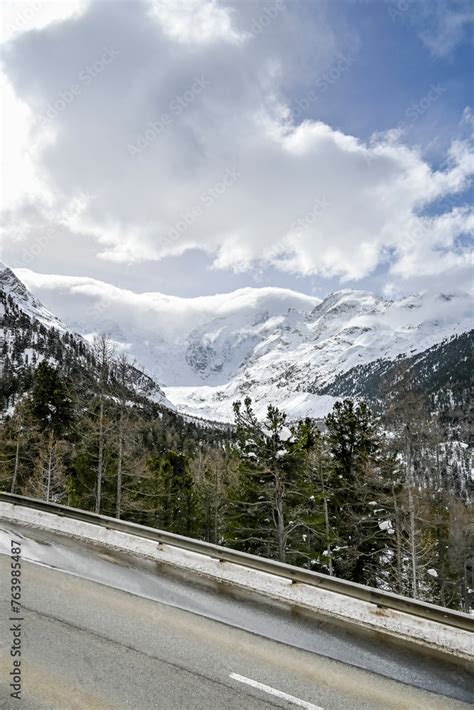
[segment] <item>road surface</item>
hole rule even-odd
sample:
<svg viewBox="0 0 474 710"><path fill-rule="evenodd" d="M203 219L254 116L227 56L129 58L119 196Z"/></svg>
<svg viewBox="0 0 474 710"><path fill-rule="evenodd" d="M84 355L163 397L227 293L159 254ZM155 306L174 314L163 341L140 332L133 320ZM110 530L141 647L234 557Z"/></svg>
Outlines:
<svg viewBox="0 0 474 710"><path fill-rule="evenodd" d="M467 672L436 660L392 646L378 638L360 638L322 620L297 618L286 610L257 604L254 600L238 599L222 592L169 576L151 564L48 533L0 522L1 634L0 657L1 678L0 707L27 710L51 708L194 710L286 708L300 707L315 710L414 708L464 708L473 696ZM8 676L11 664L9 549L11 537L22 541L22 702L11 697Z"/></svg>

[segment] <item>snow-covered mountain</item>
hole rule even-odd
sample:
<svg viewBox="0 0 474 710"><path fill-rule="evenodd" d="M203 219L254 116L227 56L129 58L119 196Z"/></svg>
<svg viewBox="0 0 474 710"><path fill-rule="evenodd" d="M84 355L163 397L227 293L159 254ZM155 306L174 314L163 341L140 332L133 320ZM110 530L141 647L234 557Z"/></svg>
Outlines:
<svg viewBox="0 0 474 710"><path fill-rule="evenodd" d="M91 373L97 372L97 363L90 343L81 335L69 327L42 304L4 263L0 262L0 416L13 411L12 407L22 392L26 391L31 383L31 373L41 361L45 360L61 368L74 378L81 370ZM131 365L129 370L134 372L133 383L129 388L131 397L141 397L173 409L173 405L166 399L164 394L151 377ZM112 369L110 377L114 377Z"/></svg>
<svg viewBox="0 0 474 710"><path fill-rule="evenodd" d="M61 320L50 311L36 298L32 294L23 283L4 262L0 260L0 289L6 298L10 297L16 305L25 315L35 319L49 329L54 328L60 332L65 332L69 329ZM0 317L5 316L5 304L0 301Z"/></svg>
<svg viewBox="0 0 474 710"><path fill-rule="evenodd" d="M228 337L223 348L218 338L213 338L216 323L212 321L207 328L194 331L188 336L188 365L201 373L202 385L198 388L193 386L169 387L166 392L179 408L206 416L228 417L232 400L249 394L260 409L270 402L278 403L293 416L324 416L336 400L331 385L344 373L376 361L392 361L401 355L410 357L471 328L469 299L462 295L443 296L423 295L397 301L386 301L366 292L344 290L331 295L307 313L289 310L284 316L263 319L257 332L261 337L240 361L226 384L215 383L212 368L203 364L223 361L227 351L238 352ZM234 342L239 342L241 336L237 331Z"/></svg>
<svg viewBox="0 0 474 710"><path fill-rule="evenodd" d="M167 396L182 412L215 420L231 420L232 402L247 395L251 396L260 414L270 401L284 408L292 416L324 416L336 399L345 393L340 390L344 374L351 373L352 391L359 372L366 374L366 365L391 362L401 357L408 359L473 328L471 296L463 292L447 294L425 293L398 300L387 300L363 291L343 290L332 294L323 300L285 289L271 288L248 288L225 294L189 299L166 296L158 293L137 294L88 278L39 275L27 270L17 270L18 274L34 292L87 338L100 331L108 332L120 348L132 355L164 388Z"/></svg>

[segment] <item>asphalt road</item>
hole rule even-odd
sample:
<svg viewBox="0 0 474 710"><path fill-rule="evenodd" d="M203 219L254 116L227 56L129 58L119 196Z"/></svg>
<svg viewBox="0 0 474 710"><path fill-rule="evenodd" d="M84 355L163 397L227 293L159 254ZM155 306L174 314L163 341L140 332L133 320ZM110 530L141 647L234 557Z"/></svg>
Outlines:
<svg viewBox="0 0 474 710"><path fill-rule="evenodd" d="M51 708L192 710L282 708L301 707L311 709L373 708L444 709L466 707L470 691L467 674L434 660L387 647L374 648L374 639L357 639L326 623L294 618L284 610L261 607L250 600L234 599L222 593L168 576L123 557L47 534L2 524L0 564L1 593L0 598L0 707L25 710ZM8 547L4 544L14 535L22 537L22 701L11 698L8 675L13 663L9 653L12 644Z"/></svg>

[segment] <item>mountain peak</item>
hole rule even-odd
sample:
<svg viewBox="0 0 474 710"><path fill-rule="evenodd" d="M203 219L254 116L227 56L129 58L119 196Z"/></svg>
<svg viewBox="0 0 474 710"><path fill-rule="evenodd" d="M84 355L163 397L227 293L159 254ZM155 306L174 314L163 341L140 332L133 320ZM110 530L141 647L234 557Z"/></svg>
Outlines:
<svg viewBox="0 0 474 710"><path fill-rule="evenodd" d="M388 306L390 302L384 300L373 293L361 290L347 289L343 289L331 293L319 304L312 310L308 317L308 321L313 321L321 316L334 317L339 316L346 317L350 314L357 313L361 315L365 313L373 313L377 311L382 310Z"/></svg>
<svg viewBox="0 0 474 710"><path fill-rule="evenodd" d="M347 289L341 289L330 293L323 301L334 300L353 302L362 302L365 300L377 301L382 302L385 300L375 294L375 293L363 290L345 288Z"/></svg>
<svg viewBox="0 0 474 710"><path fill-rule="evenodd" d="M18 278L10 267L0 260L0 290L13 300L20 310L28 316L36 319L49 328L54 328L62 332L67 331L67 326L57 317L52 313L35 297L31 293L22 281Z"/></svg>

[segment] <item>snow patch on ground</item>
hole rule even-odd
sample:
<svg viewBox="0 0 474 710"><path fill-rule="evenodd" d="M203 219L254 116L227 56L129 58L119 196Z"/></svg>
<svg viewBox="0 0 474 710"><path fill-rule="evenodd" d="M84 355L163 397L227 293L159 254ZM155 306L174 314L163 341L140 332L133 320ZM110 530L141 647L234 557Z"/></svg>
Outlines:
<svg viewBox="0 0 474 710"><path fill-rule="evenodd" d="M234 381L222 387L218 386L163 387L166 397L175 407L179 412L221 422L231 422L233 418L233 402L237 400L243 400L247 394L251 395L254 410L259 418L265 417L269 400L268 386L255 383L252 387L250 393L240 389ZM285 411L290 419L298 419L306 417L323 418L331 411L337 398L327 395L315 395L304 392L292 392L289 386L278 390L278 406Z"/></svg>

